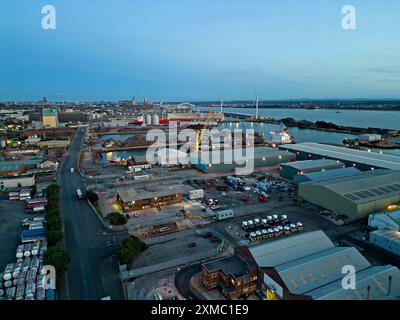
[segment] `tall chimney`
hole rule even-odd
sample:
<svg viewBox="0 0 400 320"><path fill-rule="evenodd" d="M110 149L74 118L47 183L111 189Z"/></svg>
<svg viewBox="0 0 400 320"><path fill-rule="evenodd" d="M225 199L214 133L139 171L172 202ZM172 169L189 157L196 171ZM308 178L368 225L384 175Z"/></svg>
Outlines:
<svg viewBox="0 0 400 320"><path fill-rule="evenodd" d="M370 285L368 285L367 288L367 300L370 300Z"/></svg>
<svg viewBox="0 0 400 320"><path fill-rule="evenodd" d="M389 279L388 290L388 294L390 297L391 291L391 285L392 281L392 277L390 274Z"/></svg>

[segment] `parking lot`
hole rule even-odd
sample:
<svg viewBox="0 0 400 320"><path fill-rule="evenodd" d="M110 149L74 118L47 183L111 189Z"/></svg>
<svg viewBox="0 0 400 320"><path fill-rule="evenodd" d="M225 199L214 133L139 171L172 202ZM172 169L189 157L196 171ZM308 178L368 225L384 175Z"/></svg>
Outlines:
<svg viewBox="0 0 400 320"><path fill-rule="evenodd" d="M22 220L30 216L25 213L24 207L25 203L24 201L17 201L1 200L0 203L0 270L4 270L5 266L9 263L15 261L15 252L19 240L18 237L19 234L22 230Z"/></svg>
<svg viewBox="0 0 400 320"><path fill-rule="evenodd" d="M204 238L195 234L161 243L149 246L132 264L131 269L151 266L164 263L177 259L181 259L183 264L191 262L191 256L201 252L205 252L215 250L220 243L214 238Z"/></svg>

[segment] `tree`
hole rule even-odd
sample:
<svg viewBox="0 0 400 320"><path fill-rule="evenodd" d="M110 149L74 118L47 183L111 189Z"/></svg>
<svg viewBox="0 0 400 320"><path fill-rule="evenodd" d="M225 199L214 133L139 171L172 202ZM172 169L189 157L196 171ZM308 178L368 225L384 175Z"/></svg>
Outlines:
<svg viewBox="0 0 400 320"><path fill-rule="evenodd" d="M55 246L56 247L49 247L46 253L45 254L45 264L48 265L52 265L56 269L56 273L58 277L62 276L67 269L67 267L70 261L70 258L66 250L63 249Z"/></svg>
<svg viewBox="0 0 400 320"><path fill-rule="evenodd" d="M86 193L87 199L92 203L96 203L99 199L98 194L91 190L87 190Z"/></svg>
<svg viewBox="0 0 400 320"><path fill-rule="evenodd" d="M113 212L109 214L108 214L106 218L109 220L110 224L115 225L123 225L127 223L127 219L122 215L118 212Z"/></svg>
<svg viewBox="0 0 400 320"><path fill-rule="evenodd" d="M128 264L132 261L133 257L132 253L128 248L124 248L124 247L118 251L117 256L120 263L121 264Z"/></svg>
<svg viewBox="0 0 400 320"><path fill-rule="evenodd" d="M61 228L59 229L52 229L47 232L47 238L48 244L50 247L55 245L64 238L63 233L61 229Z"/></svg>

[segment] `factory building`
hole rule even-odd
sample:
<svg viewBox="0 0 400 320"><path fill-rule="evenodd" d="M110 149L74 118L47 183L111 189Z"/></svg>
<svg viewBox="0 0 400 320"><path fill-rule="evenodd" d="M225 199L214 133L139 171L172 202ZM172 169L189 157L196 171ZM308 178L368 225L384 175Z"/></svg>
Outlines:
<svg viewBox="0 0 400 320"><path fill-rule="evenodd" d="M298 160L329 159L338 160L343 163L348 167L354 167L362 171L374 170L379 168L383 169L400 170L400 157L396 156L370 152L362 150L345 148L346 147L335 146L309 142L303 142L305 143L293 144L287 144L279 146L279 149L289 151L295 154Z"/></svg>
<svg viewBox="0 0 400 320"><path fill-rule="evenodd" d="M169 186L166 186L161 189L147 189L149 188L135 190L131 187L122 187L117 189L117 193L116 197L122 208L124 212L127 212L141 210L148 208L152 208L162 206L170 205L180 203L182 202L182 196L183 192L180 185L173 185Z"/></svg>
<svg viewBox="0 0 400 320"><path fill-rule="evenodd" d="M6 177L0 178L0 190L16 189L19 188L31 187L35 185L35 176L20 176L18 177Z"/></svg>
<svg viewBox="0 0 400 320"><path fill-rule="evenodd" d="M297 184L313 181L318 181L336 178L341 177L345 177L350 176L361 173L361 171L353 167L347 167L345 168L334 169L319 171L321 172L310 172L294 176L293 181Z"/></svg>
<svg viewBox="0 0 400 320"><path fill-rule="evenodd" d="M219 287L228 298L225 288L232 287L232 291L242 295L255 292L257 288L266 300L390 300L399 299L400 291L400 270L396 267L391 265L381 266L373 266L355 247L336 247L323 231L319 230L300 234L250 247L245 246L236 248L234 257L214 261L202 265L202 273L203 283L208 290ZM344 274L343 269L350 265L355 267L357 285L355 290L346 290L342 285ZM246 282L250 282L248 289L243 293L238 288ZM257 286L250 284L257 279ZM257 267L257 276L253 270ZM232 260L232 266L227 264ZM244 275L248 278L241 279Z"/></svg>
<svg viewBox="0 0 400 320"><path fill-rule="evenodd" d="M355 220L366 217L370 214L376 212L386 209L390 205L394 204L400 201L400 170L375 170L346 177L342 177L319 181L300 183L298 191L298 195L309 202L324 208L346 216Z"/></svg>
<svg viewBox="0 0 400 320"><path fill-rule="evenodd" d="M388 229L386 228L384 229L379 229L374 231L370 233L370 243L374 244L374 245L383 249L397 256L400 256L400 232L392 229Z"/></svg>
<svg viewBox="0 0 400 320"><path fill-rule="evenodd" d="M323 172L327 170L334 169L343 168L346 166L342 163L334 160L322 159L317 160L309 160L299 161L287 163L282 163L280 166L280 175L287 179L293 180L294 176L303 175L307 173L314 172Z"/></svg>
<svg viewBox="0 0 400 320"><path fill-rule="evenodd" d="M263 147L258 147L253 149L254 153L251 155L246 156L246 150L243 149L243 153L241 154L239 159L234 155L234 148L229 155L231 155L230 159L224 159L224 150L198 152L190 155L189 162L193 167L205 173L212 173L233 172L238 168L243 168L250 167L249 161L253 163L254 168L261 167L275 166L285 162L287 162L295 160L295 156L291 153L286 151ZM251 167L249 171L252 171Z"/></svg>
<svg viewBox="0 0 400 320"><path fill-rule="evenodd" d="M373 267L354 247L336 247L323 231L319 230L305 233L268 243L261 244L254 247L247 248L247 256L252 258L259 268L259 288L269 300L282 299L295 300L364 300L398 299L400 292L400 270L396 267L390 265ZM356 266L356 272L357 286L355 290L347 290L343 288L342 283L343 275L342 270L345 265Z"/></svg>
<svg viewBox="0 0 400 320"><path fill-rule="evenodd" d="M58 115L58 109L55 107L50 107L48 108L42 108L42 122L44 127L55 128L59 126Z"/></svg>
<svg viewBox="0 0 400 320"><path fill-rule="evenodd" d="M380 213L374 214L370 214L368 218L368 224L371 228L382 229L389 229L394 230L400 232L400 209L398 210L388 211Z"/></svg>

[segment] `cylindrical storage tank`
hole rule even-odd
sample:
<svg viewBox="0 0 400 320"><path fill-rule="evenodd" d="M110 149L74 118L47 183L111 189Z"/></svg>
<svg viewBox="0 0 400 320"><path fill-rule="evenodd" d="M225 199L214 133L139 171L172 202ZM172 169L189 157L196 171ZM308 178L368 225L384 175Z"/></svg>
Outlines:
<svg viewBox="0 0 400 320"><path fill-rule="evenodd" d="M152 124L155 125L159 125L159 116L156 114L155 113L152 117Z"/></svg>
<svg viewBox="0 0 400 320"><path fill-rule="evenodd" d="M31 254L32 244L30 243L28 244L26 244L24 248L24 257L29 257Z"/></svg>
<svg viewBox="0 0 400 320"><path fill-rule="evenodd" d="M15 298L16 291L16 287L11 287L7 289L6 292L6 296L8 300L14 300Z"/></svg>
<svg viewBox="0 0 400 320"><path fill-rule="evenodd" d="M10 280L12 277L12 273L14 268L14 264L12 263L11 263L7 265L3 274L3 279L6 281Z"/></svg>
<svg viewBox="0 0 400 320"><path fill-rule="evenodd" d="M145 118L146 119L146 123L147 125L151 125L152 123L152 119L150 114L147 114Z"/></svg>
<svg viewBox="0 0 400 320"><path fill-rule="evenodd" d="M16 254L16 258L19 259L23 257L24 245L20 245L17 247Z"/></svg>
<svg viewBox="0 0 400 320"><path fill-rule="evenodd" d="M38 269L39 265L39 259L37 257L33 257L30 264L30 268L33 268Z"/></svg>
<svg viewBox="0 0 400 320"><path fill-rule="evenodd" d="M13 282L9 280L4 282L4 287L6 288L10 288L12 286Z"/></svg>
<svg viewBox="0 0 400 320"><path fill-rule="evenodd" d="M2 298L3 297L5 292L4 291L3 289L0 289L0 298Z"/></svg>
<svg viewBox="0 0 400 320"><path fill-rule="evenodd" d="M28 270L30 266L31 260L28 256L28 258L25 258L22 264L21 270L24 271L28 271Z"/></svg>
<svg viewBox="0 0 400 320"><path fill-rule="evenodd" d="M13 270L13 274L12 275L14 279L17 278L18 278L20 272L22 267L22 263L16 263Z"/></svg>

